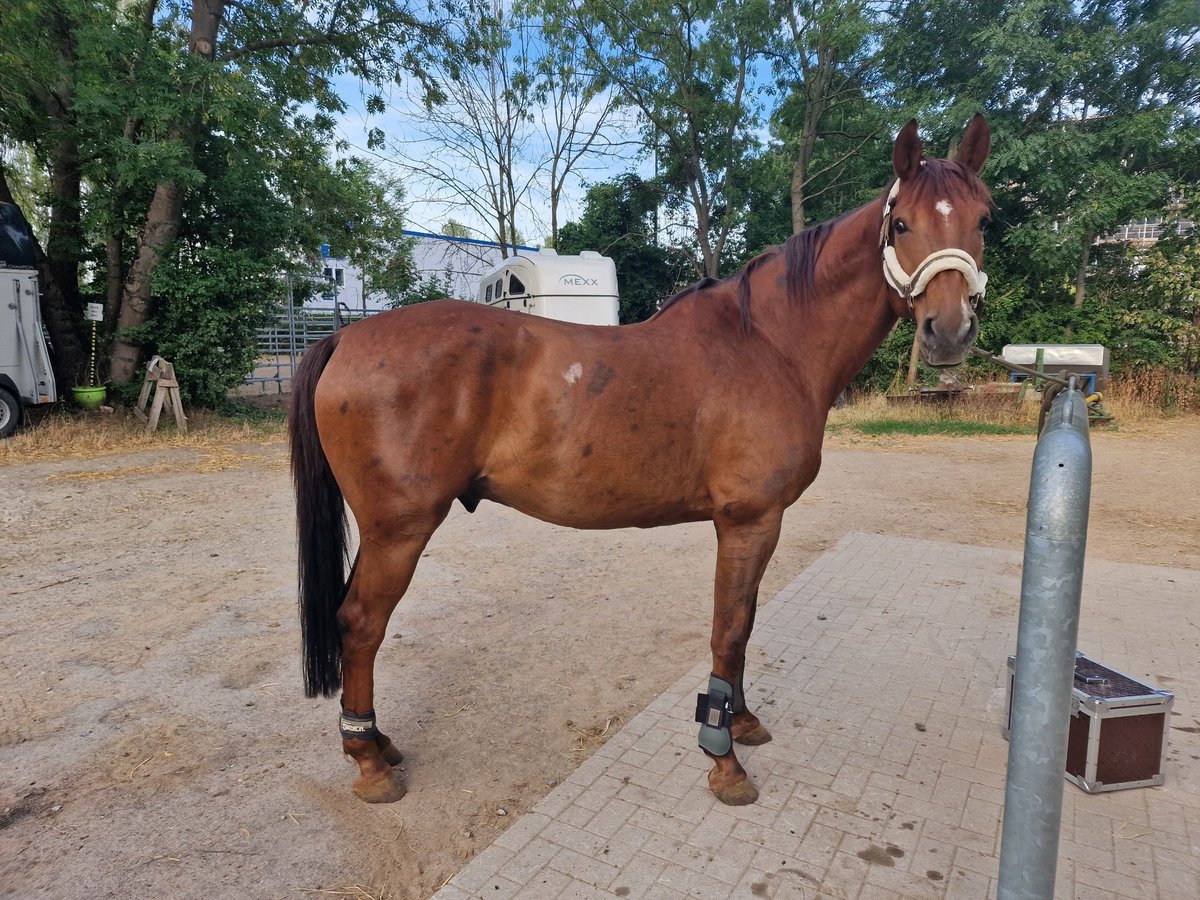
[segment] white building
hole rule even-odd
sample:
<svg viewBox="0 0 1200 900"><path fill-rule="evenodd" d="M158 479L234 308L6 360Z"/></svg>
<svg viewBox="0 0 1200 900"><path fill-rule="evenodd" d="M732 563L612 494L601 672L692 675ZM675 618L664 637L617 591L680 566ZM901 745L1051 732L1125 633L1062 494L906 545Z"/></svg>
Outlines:
<svg viewBox="0 0 1200 900"><path fill-rule="evenodd" d="M413 241L412 252L415 268L423 279L435 277L449 284L448 296L469 300L476 297L481 277L498 267L502 260L500 245L493 242L405 230L403 234ZM387 298L380 294L368 294L365 290L362 271L345 258L330 257L323 260L323 274L336 294L336 300L355 313L377 312L388 307ZM327 294L313 298L307 305L313 307L330 306ZM536 247L518 246L514 250L523 255L539 253Z"/></svg>

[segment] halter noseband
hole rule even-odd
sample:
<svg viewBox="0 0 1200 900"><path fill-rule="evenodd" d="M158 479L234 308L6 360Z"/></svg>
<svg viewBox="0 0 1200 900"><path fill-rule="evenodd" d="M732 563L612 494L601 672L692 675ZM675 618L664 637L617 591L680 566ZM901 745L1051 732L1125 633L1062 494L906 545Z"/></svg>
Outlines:
<svg viewBox="0 0 1200 900"><path fill-rule="evenodd" d="M977 267L973 258L962 249L950 248L934 251L921 262L913 274L909 275L899 263L895 249L890 243L891 213L899 192L900 180L896 179L885 202L880 235L880 245L883 249L883 271L885 282L905 299L910 314L914 314L914 298L922 294L934 276L945 270L956 270L962 273L967 281L971 306L975 308L984 297L986 291L987 275Z"/></svg>

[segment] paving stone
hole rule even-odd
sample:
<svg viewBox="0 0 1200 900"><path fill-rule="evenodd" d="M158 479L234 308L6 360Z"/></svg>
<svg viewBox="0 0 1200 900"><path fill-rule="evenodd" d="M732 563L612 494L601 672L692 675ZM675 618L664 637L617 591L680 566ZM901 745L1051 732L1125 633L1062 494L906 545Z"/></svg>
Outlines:
<svg viewBox="0 0 1200 900"><path fill-rule="evenodd" d="M492 897L549 898L810 897L816 894L870 900L894 897L995 898L1007 746L999 731L1005 703L1007 656L1013 653L1022 562L1018 552L850 533L761 609L747 663L747 699L775 736L774 742L737 753L761 793L758 804L724 808L707 789L709 762L695 746L694 694L703 688L711 663L702 659L434 895L440 900ZM1063 824L1055 891L1057 898L1200 897L1200 766L1200 736L1189 728L1200 720L1200 630L1191 611L1200 589L1200 572L1087 561L1079 648L1117 669L1165 686L1177 694L1164 787L1088 795L1064 780Z"/></svg>

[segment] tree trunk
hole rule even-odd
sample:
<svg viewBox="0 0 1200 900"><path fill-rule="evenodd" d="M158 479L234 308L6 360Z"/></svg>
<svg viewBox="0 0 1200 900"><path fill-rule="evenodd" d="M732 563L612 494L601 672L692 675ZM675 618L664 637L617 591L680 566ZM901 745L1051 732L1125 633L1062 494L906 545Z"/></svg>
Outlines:
<svg viewBox="0 0 1200 900"><path fill-rule="evenodd" d="M790 197L792 216L792 226L793 234L798 233L805 228L804 201L804 187L808 162L801 153L797 155L793 167L790 190Z"/></svg>
<svg viewBox="0 0 1200 900"><path fill-rule="evenodd" d="M1077 311L1082 309L1085 301L1087 268L1090 258L1090 252L1095 232L1089 227L1085 232L1079 267L1076 274L1073 307ZM1073 337L1073 327L1069 323L1064 331L1064 339L1069 342Z"/></svg>
<svg viewBox="0 0 1200 900"><path fill-rule="evenodd" d="M1092 228L1085 231L1083 248L1075 281L1074 309L1083 309L1086 289L1086 273L1090 257L1090 252L1094 235Z"/></svg>
<svg viewBox="0 0 1200 900"><path fill-rule="evenodd" d="M51 191L51 209L46 248L49 268L68 307L82 316L79 289L79 272L83 241L81 222L81 174L78 150L71 141L63 141L54 150L50 175Z"/></svg>
<svg viewBox="0 0 1200 900"><path fill-rule="evenodd" d="M715 278L719 277L720 261L719 254L712 245L710 228L709 211L706 205L697 207L697 238L701 251L705 276Z"/></svg>
<svg viewBox="0 0 1200 900"><path fill-rule="evenodd" d="M555 182L555 174L552 169L551 176L550 201L550 245L556 249L558 245L558 207L560 200L560 190Z"/></svg>
<svg viewBox="0 0 1200 900"><path fill-rule="evenodd" d="M810 66L806 61L802 65L802 81L799 87L805 98L804 118L800 140L800 146L793 168L790 189L793 234L804 230L806 220L805 209L805 190L809 180L809 170L821 122L829 106L829 94L839 61L837 52L829 46L816 47L816 65ZM794 9L789 6L788 15L795 44L802 54L805 39Z"/></svg>
<svg viewBox="0 0 1200 900"><path fill-rule="evenodd" d="M132 381L140 359L141 345L123 337L126 330L140 326L148 320L151 310L153 276L165 250L178 234L182 212L183 190L176 182L166 182L157 187L150 205L145 226L140 237L136 256L125 280L117 322L117 336L113 344L110 378L116 384L126 384Z"/></svg>
<svg viewBox="0 0 1200 900"><path fill-rule="evenodd" d="M905 384L910 387L916 383L918 375L919 353L919 331L914 334L914 338L911 350L908 370Z"/></svg>
<svg viewBox="0 0 1200 900"><path fill-rule="evenodd" d="M122 241L120 232L115 228L107 236L105 245L106 257L105 321L107 328L111 328L119 313L124 281L122 250Z"/></svg>
<svg viewBox="0 0 1200 900"><path fill-rule="evenodd" d="M804 121L799 151L793 167L790 192L793 233L798 233L804 229L806 220L805 211L805 190L809 179L808 175L820 123L826 107L826 93L828 85L828 73L818 70L809 91L810 95L806 102Z"/></svg>
<svg viewBox="0 0 1200 900"><path fill-rule="evenodd" d="M184 196L183 187L174 181L165 181L157 186L147 213L146 223L141 232L133 262L125 279L117 322L118 333L113 345L110 379L116 384L126 384L133 380L140 359L141 345L121 336L125 330L138 327L148 320L152 307L152 290L154 274L165 253L178 234L181 223ZM225 0L193 0L189 52L211 61L215 56L217 37L225 7ZM182 122L173 137L183 141L190 152L198 138L199 123L195 121Z"/></svg>

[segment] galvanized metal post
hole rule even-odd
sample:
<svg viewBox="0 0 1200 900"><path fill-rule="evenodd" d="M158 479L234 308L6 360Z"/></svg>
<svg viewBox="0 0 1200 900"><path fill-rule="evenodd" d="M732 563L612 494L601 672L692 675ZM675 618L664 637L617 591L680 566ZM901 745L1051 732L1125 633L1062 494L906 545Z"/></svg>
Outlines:
<svg viewBox="0 0 1200 900"><path fill-rule="evenodd" d="M1034 454L1029 499L1012 704L1011 730L998 887L998 900L1049 900L1053 897L1060 830L1067 743L1091 484L1091 455L1086 404L1073 376L1069 387L1054 400Z"/></svg>

